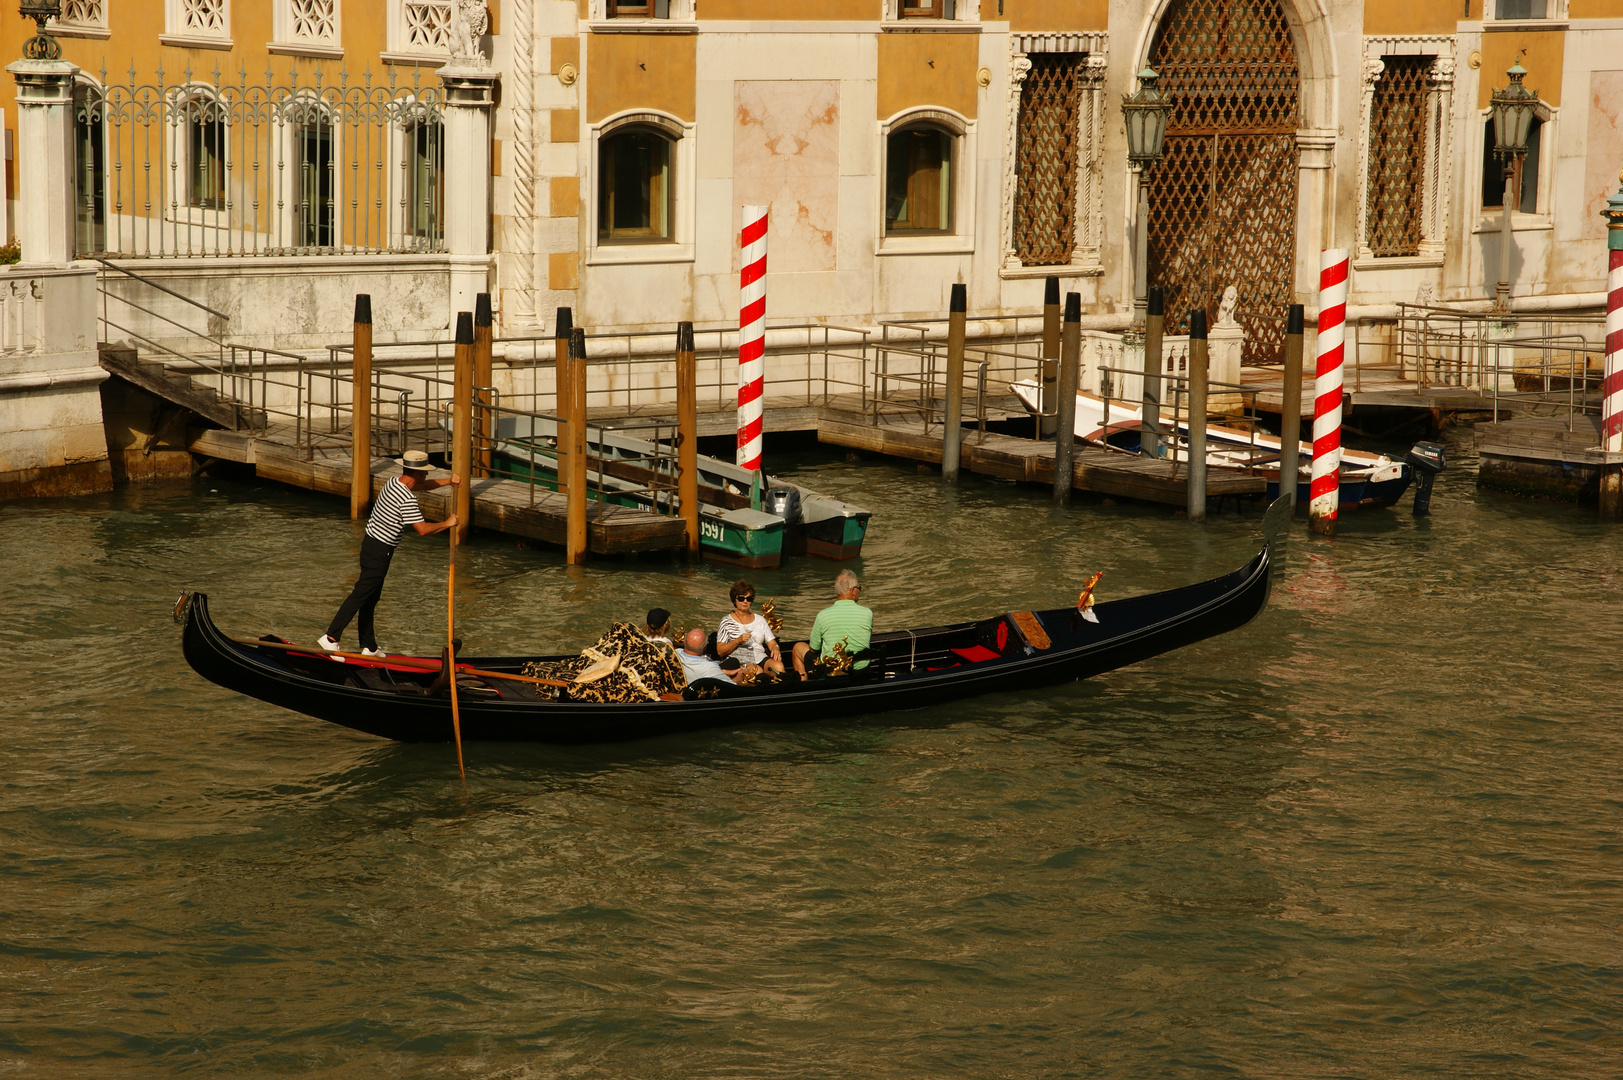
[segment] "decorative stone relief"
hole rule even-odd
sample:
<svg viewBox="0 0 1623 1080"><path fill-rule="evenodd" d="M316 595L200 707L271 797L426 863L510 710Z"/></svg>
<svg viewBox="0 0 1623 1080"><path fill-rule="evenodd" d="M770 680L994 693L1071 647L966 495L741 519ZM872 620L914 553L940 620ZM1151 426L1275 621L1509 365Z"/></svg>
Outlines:
<svg viewBox="0 0 1623 1080"><path fill-rule="evenodd" d="M478 43L489 27L488 13L482 0L456 0L455 6L451 9L448 30L448 45L452 61L456 66L484 69L489 65Z"/></svg>

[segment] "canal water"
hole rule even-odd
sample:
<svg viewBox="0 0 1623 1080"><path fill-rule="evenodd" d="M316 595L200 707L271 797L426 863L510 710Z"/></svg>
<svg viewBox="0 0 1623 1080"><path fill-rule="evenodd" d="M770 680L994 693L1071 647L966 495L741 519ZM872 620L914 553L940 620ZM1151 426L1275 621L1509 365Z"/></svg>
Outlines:
<svg viewBox="0 0 1623 1080"><path fill-rule="evenodd" d="M1349 518L1333 543L1296 532L1269 609L1246 629L1081 685L877 718L753 725L615 747L470 745L465 789L449 746L395 746L206 685L184 665L170 611L180 588L206 590L224 627L314 641L349 586L361 534L336 499L228 479L0 508L7 712L0 781L0 1076L685 1077L1602 1076L1623 1073L1619 696L1623 686L1623 535L1582 511L1477 493L1467 439L1453 438L1430 520L1396 510ZM785 472L877 512L859 572L882 630L1066 602L1096 569L1103 599L1178 585L1239 567L1259 545L1260 515L1225 513L1196 528L1170 509L1084 499L1055 511L1043 490L969 478L955 491L911 466L799 447ZM658 603L689 624L719 621L732 571L651 558L565 567L556 551L483 534L458 557L460 627L475 653L574 647ZM403 543L379 612L385 647L435 652L443 634L446 544L440 537ZM752 578L801 636L828 595L835 564L809 559Z"/></svg>

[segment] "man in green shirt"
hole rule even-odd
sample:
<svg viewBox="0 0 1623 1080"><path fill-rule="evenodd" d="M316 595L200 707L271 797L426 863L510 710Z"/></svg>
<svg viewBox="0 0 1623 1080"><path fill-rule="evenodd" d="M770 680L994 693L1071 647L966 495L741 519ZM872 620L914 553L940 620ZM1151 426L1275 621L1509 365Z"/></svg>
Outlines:
<svg viewBox="0 0 1623 1080"><path fill-rule="evenodd" d="M815 619L809 642L795 643L792 657L795 670L804 678L809 666L815 663L822 654L831 652L843 641L846 654L853 655L869 648L873 626L873 611L857 603L861 588L855 573L843 569L834 581L835 603L819 612ZM868 662L862 661L854 665L858 668L865 667Z"/></svg>

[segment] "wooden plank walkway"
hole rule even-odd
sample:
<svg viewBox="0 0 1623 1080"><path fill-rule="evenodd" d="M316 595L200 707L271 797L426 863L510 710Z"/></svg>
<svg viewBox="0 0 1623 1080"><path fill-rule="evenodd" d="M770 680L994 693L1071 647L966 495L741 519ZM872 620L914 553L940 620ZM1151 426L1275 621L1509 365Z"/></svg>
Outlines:
<svg viewBox="0 0 1623 1080"><path fill-rule="evenodd" d="M1073 472L1074 489L1177 506L1187 504L1187 479L1183 469L1174 477L1169 462L1077 445ZM983 441L978 431L965 432L961 445L961 467L975 473L1004 479L1052 485L1054 473L1054 444L988 432ZM819 423L819 440L834 445L938 464L941 460L942 442L940 435L926 435L919 424L870 425L861 414L839 414L826 410ZM1214 470L1208 473L1207 493L1210 499L1264 493L1267 483L1260 477Z"/></svg>
<svg viewBox="0 0 1623 1080"><path fill-rule="evenodd" d="M1345 369L1343 390L1354 406L1389 407L1458 412L1492 411L1494 406L1492 395L1460 387L1438 386L1421 388L1415 380L1400 377L1396 369L1388 367L1351 368ZM1283 371L1279 366L1242 367L1241 384L1257 391L1256 410L1278 414L1283 408ZM1314 396L1313 357L1304 358L1303 392L1301 398L1304 416L1311 418ZM1514 403L1501 398L1500 412L1510 411Z"/></svg>
<svg viewBox="0 0 1623 1080"><path fill-rule="evenodd" d="M347 449L317 449L308 461L305 451L293 445L292 430L273 426L264 436L213 429L202 434L189 449L195 454L252 465L260 477L319 492L347 497L350 491L351 459ZM566 498L558 493L513 480L485 478L472 480L473 526L563 546L566 539ZM650 551L679 550L685 548L685 530L682 520L622 506L592 503L588 513L588 551L597 554L626 554ZM426 518L438 522L453 512L449 489L437 489L418 496ZM374 497L388 478L399 472L389 459L379 458L372 465L372 493Z"/></svg>

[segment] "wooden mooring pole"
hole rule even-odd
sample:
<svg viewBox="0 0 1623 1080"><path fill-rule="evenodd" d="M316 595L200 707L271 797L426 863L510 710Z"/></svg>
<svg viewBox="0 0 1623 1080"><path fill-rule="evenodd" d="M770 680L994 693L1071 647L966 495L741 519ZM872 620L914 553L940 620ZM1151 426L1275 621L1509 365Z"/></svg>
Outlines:
<svg viewBox="0 0 1623 1080"><path fill-rule="evenodd" d="M1204 521L1206 514L1206 492L1207 464L1206 460L1207 382L1209 367L1206 312L1201 308L1190 312L1188 379L1189 383L1189 421L1187 491L1187 513L1190 521Z"/></svg>
<svg viewBox="0 0 1623 1080"><path fill-rule="evenodd" d="M1071 292L1066 295L1064 313L1058 379L1057 421L1055 438L1054 483L1053 499L1056 505L1065 505L1070 501L1073 479L1076 399L1080 375L1080 334L1081 300L1079 293Z"/></svg>
<svg viewBox="0 0 1623 1080"><path fill-rule="evenodd" d="M357 294L355 298L354 319L352 335L352 466L350 510L352 520L359 519L371 496L371 411L372 316L369 294Z"/></svg>
<svg viewBox="0 0 1623 1080"><path fill-rule="evenodd" d="M474 333L472 313L464 311L457 314L454 357L453 438L452 471L461 477L462 482L454 488L454 511L458 519L453 543L466 543L472 529L471 492L473 433L472 389L474 384Z"/></svg>
<svg viewBox="0 0 1623 1080"><path fill-rule="evenodd" d="M572 328L568 342L568 394L570 406L567 436L569 445L566 558L569 564L579 564L585 561L587 550L588 487L587 482L587 374L585 334L582 328Z"/></svg>
<svg viewBox="0 0 1623 1080"><path fill-rule="evenodd" d="M1061 316L1059 282L1058 276L1049 275L1045 280L1040 376L1040 411L1043 415L1037 418L1039 439L1051 437L1056 429L1056 420L1053 415L1057 401L1057 387Z"/></svg>
<svg viewBox="0 0 1623 1080"><path fill-rule="evenodd" d="M689 321L679 322L677 331L676 362L678 498L681 516L686 526L686 549L689 556L695 558L700 555L700 529L697 456L697 379L693 324Z"/></svg>
<svg viewBox="0 0 1623 1080"><path fill-rule="evenodd" d="M566 494L569 474L568 461L568 428L573 427L569 418L570 401L569 358L569 344L572 328L572 308L559 306L556 310L555 343L555 413L559 419L555 449L557 469L557 490L562 494Z"/></svg>
<svg viewBox="0 0 1623 1080"><path fill-rule="evenodd" d="M1162 288L1158 286L1148 289L1144 347L1141 434L1141 455L1154 458L1160 454L1160 402L1162 379L1164 320L1164 294Z"/></svg>
<svg viewBox="0 0 1623 1080"><path fill-rule="evenodd" d="M952 285L949 310L948 344L945 377L945 395L941 468L943 481L957 483L960 466L962 431L964 356L966 328L967 286L961 283Z"/></svg>
<svg viewBox="0 0 1623 1080"><path fill-rule="evenodd" d="M475 457L479 476L490 476L494 415L488 410L491 404L493 319L490 295L481 291L476 297L474 320L473 384L477 401L483 406L477 417L478 434Z"/></svg>
<svg viewBox="0 0 1623 1080"><path fill-rule="evenodd" d="M1299 483L1302 373L1304 338L1304 307L1300 303L1288 306L1284 356L1281 422L1281 442L1279 495L1289 499L1288 504L1294 514L1298 501L1297 497Z"/></svg>

